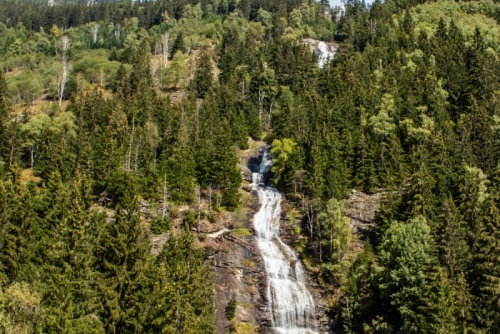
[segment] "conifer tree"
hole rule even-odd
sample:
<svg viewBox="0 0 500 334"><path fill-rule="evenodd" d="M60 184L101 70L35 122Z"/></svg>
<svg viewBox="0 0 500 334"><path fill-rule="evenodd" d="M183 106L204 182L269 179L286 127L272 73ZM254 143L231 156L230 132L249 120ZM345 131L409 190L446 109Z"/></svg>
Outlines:
<svg viewBox="0 0 500 334"><path fill-rule="evenodd" d="M468 262L470 261L470 257L468 241L468 233L465 222L463 220L452 198L449 198L444 201L442 213L438 218L439 222L438 231L435 231L438 241L438 246L441 262L448 270L448 276L452 279L458 279L458 277L466 271Z"/></svg>
<svg viewBox="0 0 500 334"><path fill-rule="evenodd" d="M117 211L113 222L108 223L99 238L97 256L101 259L97 268L100 276L99 289L101 307L100 316L103 320L106 333L132 333L141 332L145 322L147 309L150 302L149 294L151 290L149 281L150 249L149 243L139 219L139 208L132 181L129 176L125 178L124 192L119 201Z"/></svg>
<svg viewBox="0 0 500 334"><path fill-rule="evenodd" d="M229 208L234 208L239 204L240 194L237 192L242 181L242 177L238 168L238 162L234 146L232 144L231 137L231 133L227 131L229 125L227 121L223 120L217 130L217 138L214 148L211 172L213 183L216 184L221 192L221 205L226 206Z"/></svg>
<svg viewBox="0 0 500 334"><path fill-rule="evenodd" d="M30 193L27 188L20 184L18 177L13 180L0 181L0 216L0 226L2 226L0 237L0 282L4 283L20 279L28 279L34 270L32 263L37 240L39 236L39 231L34 208L34 201Z"/></svg>
<svg viewBox="0 0 500 334"><path fill-rule="evenodd" d="M209 55L204 51L200 56L196 69L194 79L194 87L196 94L198 98L204 98L205 96L212 86L212 82L213 78L211 61Z"/></svg>
<svg viewBox="0 0 500 334"><path fill-rule="evenodd" d="M8 156L7 151L8 153L7 145L8 135L7 131L9 119L9 114L10 114L7 102L7 96L8 90L7 83L5 79L3 71L0 68L0 168L5 161L4 157Z"/></svg>
<svg viewBox="0 0 500 334"><path fill-rule="evenodd" d="M96 287L96 274L93 268L95 259L92 255L98 231L102 228L103 217L89 214L88 210L90 206L89 195L89 184L82 175L77 175L75 181L69 184L62 184L59 176L55 174L45 191L49 192L48 196L54 196L54 201L44 210L46 214L45 219L50 228L48 237L44 240L46 251L44 255L44 262L41 274L44 292L42 301L46 311L43 323L45 330L72 333L104 333L103 323L96 316L98 309Z"/></svg>
<svg viewBox="0 0 500 334"><path fill-rule="evenodd" d="M121 64L116 74L115 80L113 86L113 90L120 98L124 99L124 98L129 96L130 92L129 81L127 72L124 65L122 64Z"/></svg>
<svg viewBox="0 0 500 334"><path fill-rule="evenodd" d="M182 31L180 31L176 37L172 46L171 52L172 58L179 50L183 55L186 51L184 39L184 36Z"/></svg>
<svg viewBox="0 0 500 334"><path fill-rule="evenodd" d="M475 276L475 280L472 284L472 292L475 292L478 299L477 308L475 315L480 326L486 330L490 330L495 332L500 330L500 315L496 312L496 308L500 300L500 270L497 265L500 254L500 211L494 204L489 204L489 209L486 214L481 220L481 229L480 234L476 240L473 248L474 253L473 266L473 271Z"/></svg>
<svg viewBox="0 0 500 334"><path fill-rule="evenodd" d="M204 257L202 251L194 247L192 234L188 231L184 231L179 237L171 235L163 250L158 256L156 260L159 270L158 276L159 282L159 290L155 295L157 299L153 308L151 322L155 331L166 333L187 333L198 334L215 332L214 321L214 306L212 302L213 294L213 288L211 284L208 268L204 263Z"/></svg>
<svg viewBox="0 0 500 334"><path fill-rule="evenodd" d="M419 311L423 313L425 321L421 322L422 325L420 329L421 333L456 333L460 332L459 315L460 310L456 301L456 289L452 281L448 277L444 268L437 268L437 271L432 276L432 280L429 284L423 300L423 305Z"/></svg>
<svg viewBox="0 0 500 334"><path fill-rule="evenodd" d="M164 173L170 194L169 197L176 202L183 202L190 203L193 199L195 175L195 168L196 166L191 148L186 143L180 142L175 145L168 158L164 155L164 159L166 159L163 164Z"/></svg>
<svg viewBox="0 0 500 334"><path fill-rule="evenodd" d="M150 62L150 51L149 44L146 39L143 39L139 47L139 51L135 60L133 70L130 76L130 81L129 85L131 94L150 95L154 93L153 85L153 81L151 73Z"/></svg>

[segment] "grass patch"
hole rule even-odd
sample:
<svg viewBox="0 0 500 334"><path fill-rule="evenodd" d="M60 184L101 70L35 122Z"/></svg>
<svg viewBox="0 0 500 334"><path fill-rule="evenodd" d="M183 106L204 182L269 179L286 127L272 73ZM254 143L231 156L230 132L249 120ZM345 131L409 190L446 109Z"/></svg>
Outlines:
<svg viewBox="0 0 500 334"><path fill-rule="evenodd" d="M255 262L252 261L247 259L245 259L242 261L242 265L245 267L249 268L253 268L255 266Z"/></svg>
<svg viewBox="0 0 500 334"><path fill-rule="evenodd" d="M238 228L233 231L233 233L234 235L240 237L248 237L252 236L252 232L248 229L244 228Z"/></svg>

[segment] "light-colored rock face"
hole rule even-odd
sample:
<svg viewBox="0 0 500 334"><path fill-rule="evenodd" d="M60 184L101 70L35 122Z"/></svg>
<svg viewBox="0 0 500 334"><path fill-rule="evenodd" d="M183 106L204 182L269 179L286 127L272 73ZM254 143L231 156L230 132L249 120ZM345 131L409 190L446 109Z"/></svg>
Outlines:
<svg viewBox="0 0 500 334"><path fill-rule="evenodd" d="M366 194L360 191L352 190L350 196L345 202L345 207L346 215L349 219L354 233L369 231L373 229L375 222L375 215L380 209L381 201L385 194L384 193Z"/></svg>
<svg viewBox="0 0 500 334"><path fill-rule="evenodd" d="M258 328L270 321L265 298L260 292L265 285L265 278L263 265L256 247L253 243L253 236L247 237L235 237L228 233L214 238L206 238L215 254L209 256L209 262L214 280L217 333L224 334L236 326L244 324ZM226 312L232 298L236 301L235 319L229 320Z"/></svg>

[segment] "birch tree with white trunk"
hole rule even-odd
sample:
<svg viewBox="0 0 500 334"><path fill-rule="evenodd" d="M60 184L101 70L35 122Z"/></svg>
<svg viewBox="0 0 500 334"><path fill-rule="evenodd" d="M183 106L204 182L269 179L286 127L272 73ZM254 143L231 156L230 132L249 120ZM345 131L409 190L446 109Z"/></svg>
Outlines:
<svg viewBox="0 0 500 334"><path fill-rule="evenodd" d="M163 57L163 67L166 68L168 63L169 51L169 42L170 36L168 31L161 35L161 41Z"/></svg>
<svg viewBox="0 0 500 334"><path fill-rule="evenodd" d="M64 93L65 86L67 81L68 69L68 50L70 46L70 40L68 36L64 34L61 38L61 43L60 47L61 53L62 65L63 69L61 74L58 79L58 87L59 107L62 103L62 101Z"/></svg>
<svg viewBox="0 0 500 334"><path fill-rule="evenodd" d="M90 27L90 31L92 35L92 40L94 46L97 42L98 33L100 28L100 25L96 23L92 23Z"/></svg>
<svg viewBox="0 0 500 334"><path fill-rule="evenodd" d="M114 28L114 34L116 41L119 41L121 37L122 27L120 23L118 23Z"/></svg>

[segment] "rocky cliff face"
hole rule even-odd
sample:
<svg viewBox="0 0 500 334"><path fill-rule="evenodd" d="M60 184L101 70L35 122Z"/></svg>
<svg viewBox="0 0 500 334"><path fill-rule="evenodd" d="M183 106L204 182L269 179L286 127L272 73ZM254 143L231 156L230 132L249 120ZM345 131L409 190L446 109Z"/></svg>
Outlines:
<svg viewBox="0 0 500 334"><path fill-rule="evenodd" d="M208 256L213 275L215 290L217 333L227 333L230 329L234 329L245 328L252 329L256 332L264 332L270 321L265 294L261 293L265 288L266 284L263 264L259 253L253 241L253 236L236 236L231 233L227 233L205 243L211 244L214 254ZM235 300L235 318L229 320L228 309L231 300Z"/></svg>
<svg viewBox="0 0 500 334"><path fill-rule="evenodd" d="M237 214L227 218L219 233L208 234L204 242L208 262L212 270L215 286L217 333L226 333L231 329L239 333L270 333L271 315L268 310L268 304L266 292L267 283L263 261L255 242L255 238L253 234L253 217L259 208L258 200L255 192L250 188L251 176L250 165L260 163L259 155L264 143L251 143L252 149L242 152L240 162L244 183L242 187L243 201L246 208L243 214ZM328 303L325 296L310 274L309 276L308 288L314 298L320 333L330 333L329 329L331 324ZM293 235L290 230L286 211L288 207L284 202L281 222L283 239L289 244L293 243ZM235 316L232 320L228 319L227 309L233 299L236 303Z"/></svg>
<svg viewBox="0 0 500 334"><path fill-rule="evenodd" d="M208 263L210 265L214 281L217 333L226 333L231 330L240 333L265 333L271 322L265 290L267 284L264 265L255 241L253 233L253 216L258 209L258 200L250 187L251 173L247 165L252 161L257 161L262 143L252 144L253 148L242 152L240 159L240 164L244 181L241 192L243 205L242 211L228 214L220 226L220 231L208 235L204 241L204 245ZM230 319L230 305L232 301L234 308L234 318Z"/></svg>
<svg viewBox="0 0 500 334"><path fill-rule="evenodd" d="M349 217L351 225L353 229L353 233L362 233L371 230L374 226L376 213L380 208L381 200L385 194L381 192L369 195L359 191L352 190L350 196L345 202L345 208L347 217Z"/></svg>
<svg viewBox="0 0 500 334"><path fill-rule="evenodd" d="M314 277L314 273L308 272L307 288L313 297L315 304L316 318L318 322L318 332L322 334L333 333L334 321L330 306L329 305L327 296L325 292L318 284L318 283ZM293 232L294 224L291 224L289 218L289 210L286 199L282 206L282 212L280 224L281 228L281 239L286 243L293 246L294 240L297 236Z"/></svg>

